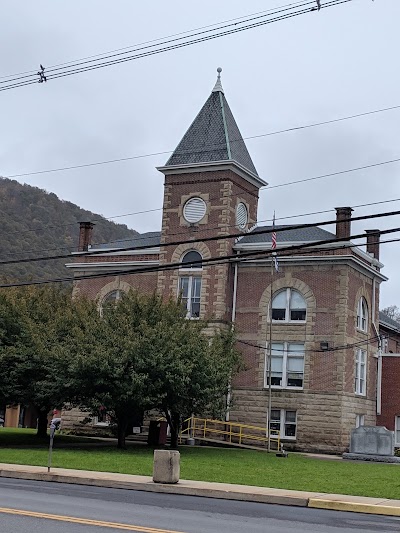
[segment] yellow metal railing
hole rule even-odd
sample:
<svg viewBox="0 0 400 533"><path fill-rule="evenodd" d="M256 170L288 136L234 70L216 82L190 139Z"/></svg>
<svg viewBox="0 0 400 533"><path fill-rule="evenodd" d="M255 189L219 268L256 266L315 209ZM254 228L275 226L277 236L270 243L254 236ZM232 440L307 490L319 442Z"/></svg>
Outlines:
<svg viewBox="0 0 400 533"><path fill-rule="evenodd" d="M179 437L194 438L205 440L217 440L234 445L261 445L268 446L269 441L271 449L280 450L280 439L279 432L271 429L271 433L268 437L267 431L265 427L242 424L234 422L190 417L185 420Z"/></svg>

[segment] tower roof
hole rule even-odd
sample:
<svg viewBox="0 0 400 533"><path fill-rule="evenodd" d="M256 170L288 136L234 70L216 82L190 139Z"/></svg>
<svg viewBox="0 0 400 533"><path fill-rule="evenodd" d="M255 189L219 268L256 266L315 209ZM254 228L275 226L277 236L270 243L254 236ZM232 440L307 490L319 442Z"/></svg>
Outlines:
<svg viewBox="0 0 400 533"><path fill-rule="evenodd" d="M203 163L224 162L236 163L244 170L261 181L243 139L224 94L220 77L221 70L219 67L217 81L209 97L174 151L163 168L196 165Z"/></svg>

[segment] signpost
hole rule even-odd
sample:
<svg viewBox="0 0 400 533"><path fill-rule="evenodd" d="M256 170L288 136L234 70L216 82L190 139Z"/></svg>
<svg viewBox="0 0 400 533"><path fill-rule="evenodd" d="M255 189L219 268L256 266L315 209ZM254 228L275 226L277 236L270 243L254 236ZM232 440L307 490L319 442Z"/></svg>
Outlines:
<svg viewBox="0 0 400 533"><path fill-rule="evenodd" d="M53 444L55 432L60 426L61 422L61 418L53 418L50 425L50 442L49 446L48 467L48 472L50 472L52 455Z"/></svg>

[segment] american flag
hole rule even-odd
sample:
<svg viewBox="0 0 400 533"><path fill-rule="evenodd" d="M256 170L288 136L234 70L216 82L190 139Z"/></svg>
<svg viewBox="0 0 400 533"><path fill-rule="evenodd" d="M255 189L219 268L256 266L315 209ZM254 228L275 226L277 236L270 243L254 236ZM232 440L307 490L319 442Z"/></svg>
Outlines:
<svg viewBox="0 0 400 533"><path fill-rule="evenodd" d="M273 219L272 230L272 234L271 238L272 242L271 247L273 250L276 249L276 239L275 222L275 210L274 212Z"/></svg>
<svg viewBox="0 0 400 533"><path fill-rule="evenodd" d="M271 249L274 250L276 249L277 241L276 233L275 228L275 211L274 211L272 228L271 241ZM277 273L279 270L278 261L277 257L276 252L272 252L272 257L274 264L274 266Z"/></svg>

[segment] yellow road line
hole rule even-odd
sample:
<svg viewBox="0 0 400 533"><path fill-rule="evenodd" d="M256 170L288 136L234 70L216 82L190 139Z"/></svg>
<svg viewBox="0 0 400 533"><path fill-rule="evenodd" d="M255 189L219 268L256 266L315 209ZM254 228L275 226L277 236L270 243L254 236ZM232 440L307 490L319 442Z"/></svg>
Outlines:
<svg viewBox="0 0 400 533"><path fill-rule="evenodd" d="M147 533L184 533L181 532L163 529L147 527L122 523L110 522L67 516L30 511L8 508L0 508L0 513L24 516L68 522L77 523L79 524L118 529Z"/></svg>

